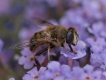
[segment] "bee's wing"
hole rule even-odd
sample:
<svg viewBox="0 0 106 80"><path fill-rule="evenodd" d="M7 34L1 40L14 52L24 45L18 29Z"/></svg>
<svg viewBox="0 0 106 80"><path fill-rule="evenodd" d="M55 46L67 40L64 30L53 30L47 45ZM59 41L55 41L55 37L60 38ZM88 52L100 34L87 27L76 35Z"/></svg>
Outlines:
<svg viewBox="0 0 106 80"><path fill-rule="evenodd" d="M18 42L14 45L9 48L11 49L24 49L22 48L27 47L31 44L27 41L22 41Z"/></svg>
<svg viewBox="0 0 106 80"><path fill-rule="evenodd" d="M43 28L44 29L48 26L53 25L51 26L55 25L43 19L41 19L37 17L33 17L33 18L26 20L30 22L30 24L31 24L39 28Z"/></svg>
<svg viewBox="0 0 106 80"><path fill-rule="evenodd" d="M33 22L39 25L41 24L48 25L55 25L43 19L37 17L33 17L32 19L32 23Z"/></svg>
<svg viewBox="0 0 106 80"><path fill-rule="evenodd" d="M36 39L33 39L33 42L30 43L29 41L31 40L23 40L18 42L14 45L9 48L11 49L22 49L26 47L28 47L36 43L34 40Z"/></svg>
<svg viewBox="0 0 106 80"><path fill-rule="evenodd" d="M44 39L31 39L31 41L28 39L17 42L16 44L10 47L10 49L22 49L26 47L30 47L31 45L35 44L39 45L37 43L41 44L46 43L49 41L51 41L51 39L47 37L47 40L46 38Z"/></svg>

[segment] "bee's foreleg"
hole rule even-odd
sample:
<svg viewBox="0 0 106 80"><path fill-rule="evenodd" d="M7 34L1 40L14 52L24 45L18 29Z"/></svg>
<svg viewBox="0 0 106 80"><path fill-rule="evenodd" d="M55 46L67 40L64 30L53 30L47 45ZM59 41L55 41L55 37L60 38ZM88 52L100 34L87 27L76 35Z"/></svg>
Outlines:
<svg viewBox="0 0 106 80"><path fill-rule="evenodd" d="M68 45L72 53L73 52L75 54L76 54L76 50L75 52L72 47L70 46L72 45Z"/></svg>
<svg viewBox="0 0 106 80"><path fill-rule="evenodd" d="M71 51L73 52L73 50L71 46L72 45L68 45Z"/></svg>

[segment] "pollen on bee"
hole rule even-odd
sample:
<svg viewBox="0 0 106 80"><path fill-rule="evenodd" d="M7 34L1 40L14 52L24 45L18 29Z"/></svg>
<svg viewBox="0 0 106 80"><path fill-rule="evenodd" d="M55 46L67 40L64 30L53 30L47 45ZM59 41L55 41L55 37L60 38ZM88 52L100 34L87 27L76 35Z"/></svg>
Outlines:
<svg viewBox="0 0 106 80"><path fill-rule="evenodd" d="M40 76L36 75L34 77L35 79L39 77Z"/></svg>
<svg viewBox="0 0 106 80"><path fill-rule="evenodd" d="M34 55L33 57L30 57L30 61L34 61L35 57L34 59Z"/></svg>

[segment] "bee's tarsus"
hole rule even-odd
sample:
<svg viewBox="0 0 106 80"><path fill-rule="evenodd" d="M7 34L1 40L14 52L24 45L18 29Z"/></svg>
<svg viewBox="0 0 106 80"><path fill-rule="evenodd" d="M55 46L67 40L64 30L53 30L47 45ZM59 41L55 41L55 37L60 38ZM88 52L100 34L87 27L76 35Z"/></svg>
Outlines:
<svg viewBox="0 0 106 80"><path fill-rule="evenodd" d="M71 51L72 53L73 51L73 50L71 46L72 45L68 45Z"/></svg>
<svg viewBox="0 0 106 80"><path fill-rule="evenodd" d="M35 61L36 65L34 66L37 66L38 71L39 70L41 66L41 65L37 59L35 57Z"/></svg>
<svg viewBox="0 0 106 80"><path fill-rule="evenodd" d="M77 53L74 49L72 53L77 54Z"/></svg>

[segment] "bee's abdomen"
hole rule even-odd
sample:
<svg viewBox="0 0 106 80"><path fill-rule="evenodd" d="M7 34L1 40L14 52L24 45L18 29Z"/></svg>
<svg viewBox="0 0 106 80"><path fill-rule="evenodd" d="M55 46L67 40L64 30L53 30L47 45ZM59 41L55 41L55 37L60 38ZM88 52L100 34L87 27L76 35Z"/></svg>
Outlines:
<svg viewBox="0 0 106 80"><path fill-rule="evenodd" d="M42 37L43 31L38 31L40 32L36 32L30 40L30 45L31 43L30 48L30 49L33 53L39 45L39 42L41 42L43 35Z"/></svg>
<svg viewBox="0 0 106 80"><path fill-rule="evenodd" d="M36 45L31 45L30 47L30 51L33 51L31 52L35 51L36 47L35 49Z"/></svg>
<svg viewBox="0 0 106 80"><path fill-rule="evenodd" d="M37 35L39 33L35 33L31 39L30 40L30 47L29 47L32 52L35 51L36 47Z"/></svg>

